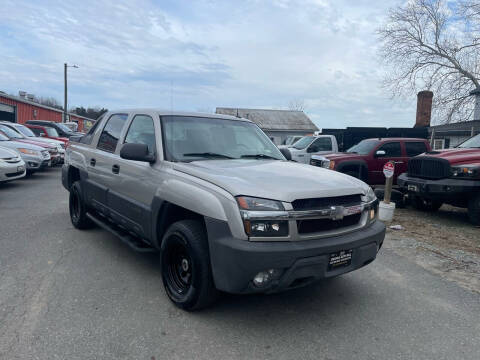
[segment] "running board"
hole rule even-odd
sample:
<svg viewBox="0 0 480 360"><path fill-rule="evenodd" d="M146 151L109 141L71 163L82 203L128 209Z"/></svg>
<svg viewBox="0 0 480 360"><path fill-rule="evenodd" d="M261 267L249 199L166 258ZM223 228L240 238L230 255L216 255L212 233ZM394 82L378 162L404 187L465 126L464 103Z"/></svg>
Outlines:
<svg viewBox="0 0 480 360"><path fill-rule="evenodd" d="M92 214L87 212L86 216L96 224L106 230L113 234L132 249L135 251L144 253L151 252L156 252L157 250L144 242L135 238L129 234L125 231L119 228L114 225L100 219Z"/></svg>

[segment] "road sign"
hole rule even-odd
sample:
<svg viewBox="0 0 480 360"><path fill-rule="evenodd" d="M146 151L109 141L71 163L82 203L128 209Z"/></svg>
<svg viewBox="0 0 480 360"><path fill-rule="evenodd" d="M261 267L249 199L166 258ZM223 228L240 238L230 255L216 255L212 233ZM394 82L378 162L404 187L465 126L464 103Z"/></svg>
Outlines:
<svg viewBox="0 0 480 360"><path fill-rule="evenodd" d="M393 162L388 162L384 165L383 170L383 172L386 178L389 178L393 176L394 174L394 170L395 166Z"/></svg>

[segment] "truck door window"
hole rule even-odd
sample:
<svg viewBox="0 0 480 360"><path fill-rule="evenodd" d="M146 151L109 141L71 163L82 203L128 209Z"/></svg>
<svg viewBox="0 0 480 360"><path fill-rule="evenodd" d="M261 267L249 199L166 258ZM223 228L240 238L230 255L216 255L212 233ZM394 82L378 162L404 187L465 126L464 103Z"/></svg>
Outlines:
<svg viewBox="0 0 480 360"><path fill-rule="evenodd" d="M40 136L41 132L42 134L43 132L41 129L37 128L30 128L33 132L35 135Z"/></svg>
<svg viewBox="0 0 480 360"><path fill-rule="evenodd" d="M385 153L384 157L401 157L402 155L400 142L390 142L383 145L379 148L376 150L381 150L385 151Z"/></svg>
<svg viewBox="0 0 480 360"><path fill-rule="evenodd" d="M119 138L128 116L127 114L113 114L108 120L100 136L97 146L98 149L105 151L111 152L115 152L115 151Z"/></svg>
<svg viewBox="0 0 480 360"><path fill-rule="evenodd" d="M143 144L147 145L150 153L154 154L156 150L155 142L156 142L154 125L153 120L150 116L146 115L136 115L133 120L128 130L124 143L132 143Z"/></svg>
<svg viewBox="0 0 480 360"><path fill-rule="evenodd" d="M330 151L332 151L332 143L331 138L318 138L310 145L309 150L311 152Z"/></svg>
<svg viewBox="0 0 480 360"><path fill-rule="evenodd" d="M418 155L426 152L427 150L425 143L421 142L405 142L405 146L407 155L409 157L417 156Z"/></svg>

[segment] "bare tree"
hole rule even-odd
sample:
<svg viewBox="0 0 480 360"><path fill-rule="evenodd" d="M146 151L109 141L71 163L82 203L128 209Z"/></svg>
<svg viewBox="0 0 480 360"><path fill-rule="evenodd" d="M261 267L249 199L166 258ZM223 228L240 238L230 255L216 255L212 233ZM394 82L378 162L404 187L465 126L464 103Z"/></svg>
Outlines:
<svg viewBox="0 0 480 360"><path fill-rule="evenodd" d="M424 89L428 89L434 92L433 111L435 119L441 123L468 120L472 118L475 98L469 92L480 90L480 0L461 0L455 4L444 0L410 0L405 5L390 9L386 23L378 31L381 41L380 54L389 71L385 78L384 85L393 92L393 96L402 95L410 95Z"/></svg>
<svg viewBox="0 0 480 360"><path fill-rule="evenodd" d="M305 109L305 101L302 99L298 98L296 99L292 99L289 103L289 110L298 111L304 111Z"/></svg>

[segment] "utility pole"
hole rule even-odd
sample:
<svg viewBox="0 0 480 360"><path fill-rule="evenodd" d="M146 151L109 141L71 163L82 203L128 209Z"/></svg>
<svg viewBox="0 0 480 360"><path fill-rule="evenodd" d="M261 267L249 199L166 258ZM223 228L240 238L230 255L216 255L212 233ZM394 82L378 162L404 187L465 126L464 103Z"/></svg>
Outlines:
<svg viewBox="0 0 480 360"><path fill-rule="evenodd" d="M67 106L67 67L68 67L67 63L64 63L64 111L63 122L65 123L67 120L67 111L68 113Z"/></svg>
<svg viewBox="0 0 480 360"><path fill-rule="evenodd" d="M67 120L68 111L67 96L67 68L70 67L74 68L78 68L78 66L76 65L69 66L67 63L64 63L64 112L63 121L61 121L65 123Z"/></svg>

